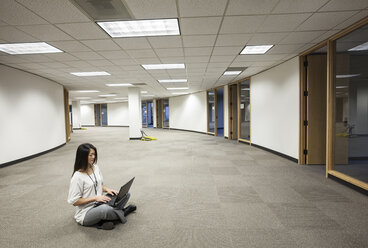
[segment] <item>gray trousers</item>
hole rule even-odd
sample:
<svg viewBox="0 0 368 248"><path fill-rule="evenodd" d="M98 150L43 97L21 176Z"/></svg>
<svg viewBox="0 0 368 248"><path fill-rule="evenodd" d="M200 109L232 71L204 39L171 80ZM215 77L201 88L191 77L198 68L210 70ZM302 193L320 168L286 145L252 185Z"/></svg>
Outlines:
<svg viewBox="0 0 368 248"><path fill-rule="evenodd" d="M119 205L118 203L118 207L114 208L106 204L103 204L88 210L84 218L83 223L84 226L90 226L94 225L98 223L102 220L112 221L113 220L119 220L123 223L127 222L126 221L123 210L122 210L128 201L130 197L130 193L126 193L128 194L121 201Z"/></svg>

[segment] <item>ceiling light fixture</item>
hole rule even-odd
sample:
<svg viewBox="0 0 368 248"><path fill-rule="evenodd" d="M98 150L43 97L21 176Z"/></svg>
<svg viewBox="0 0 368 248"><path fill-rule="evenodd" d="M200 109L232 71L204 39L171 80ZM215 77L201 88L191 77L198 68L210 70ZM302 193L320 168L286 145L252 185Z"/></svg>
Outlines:
<svg viewBox="0 0 368 248"><path fill-rule="evenodd" d="M154 36L161 36L176 35L180 35L178 19L157 19L155 20L147 20L125 21L98 22L96 23L113 38L120 37L131 37Z"/></svg>
<svg viewBox="0 0 368 248"><path fill-rule="evenodd" d="M97 90L76 90L74 91L70 91L72 92L87 93L91 93L100 92Z"/></svg>
<svg viewBox="0 0 368 248"><path fill-rule="evenodd" d="M171 88L167 88L167 90L187 90L190 88L186 87L175 87Z"/></svg>
<svg viewBox="0 0 368 248"><path fill-rule="evenodd" d="M350 49L347 50L349 51L363 51L368 50L368 42L366 42L362 44L357 46Z"/></svg>
<svg viewBox="0 0 368 248"><path fill-rule="evenodd" d="M4 44L0 44L0 51L10 54L34 54L53 53L59 53L64 52L44 42L35 42L33 43L16 43Z"/></svg>
<svg viewBox="0 0 368 248"><path fill-rule="evenodd" d="M171 94L176 95L184 95L189 93L186 92L174 92Z"/></svg>
<svg viewBox="0 0 368 248"><path fill-rule="evenodd" d="M128 83L123 83L121 84L106 84L106 86L111 87L119 87L130 86L134 86L132 84Z"/></svg>
<svg viewBox="0 0 368 248"><path fill-rule="evenodd" d="M146 91L141 91L142 94L146 94L148 92Z"/></svg>
<svg viewBox="0 0 368 248"><path fill-rule="evenodd" d="M225 71L223 75L225 76L229 76L238 75L243 71Z"/></svg>
<svg viewBox="0 0 368 248"><path fill-rule="evenodd" d="M96 71L94 72L71 72L70 74L81 77L96 76L103 76L112 75L104 71Z"/></svg>
<svg viewBox="0 0 368 248"><path fill-rule="evenodd" d="M187 79L166 79L162 80L158 80L159 83L186 83L187 81Z"/></svg>
<svg viewBox="0 0 368 248"><path fill-rule="evenodd" d="M185 69L185 64L142 64L142 67L147 70L151 70L168 69Z"/></svg>
<svg viewBox="0 0 368 248"><path fill-rule="evenodd" d="M273 47L273 45L263 45L255 46L257 45L253 45L249 46L245 46L245 47L241 52L240 54L244 55L245 54L265 54L267 51Z"/></svg>
<svg viewBox="0 0 368 248"><path fill-rule="evenodd" d="M115 98L113 99L120 100L127 100L127 97L117 97L119 98Z"/></svg>
<svg viewBox="0 0 368 248"><path fill-rule="evenodd" d="M104 95L99 95L99 97L109 97L116 96L116 94L102 94Z"/></svg>

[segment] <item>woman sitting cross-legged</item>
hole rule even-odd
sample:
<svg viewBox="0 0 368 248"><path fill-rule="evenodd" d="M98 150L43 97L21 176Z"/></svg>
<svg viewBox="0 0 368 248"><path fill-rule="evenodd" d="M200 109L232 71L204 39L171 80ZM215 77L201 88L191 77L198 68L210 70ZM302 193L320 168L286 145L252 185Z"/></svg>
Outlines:
<svg viewBox="0 0 368 248"><path fill-rule="evenodd" d="M97 159L97 149L91 144L86 143L80 145L77 150L73 174L71 179L68 198L68 202L76 207L76 213L74 217L78 223L84 226L93 226L97 224L97 228L109 230L114 228L114 221L126 222L125 216L136 210L136 206L130 205L126 208L124 208L129 199L130 195L128 192L118 206L112 207L107 204L102 204L97 206L96 202L106 203L110 200L109 196L116 195L118 192L107 187L103 183L103 178L98 166L96 165ZM107 193L107 195L103 195L103 191Z"/></svg>

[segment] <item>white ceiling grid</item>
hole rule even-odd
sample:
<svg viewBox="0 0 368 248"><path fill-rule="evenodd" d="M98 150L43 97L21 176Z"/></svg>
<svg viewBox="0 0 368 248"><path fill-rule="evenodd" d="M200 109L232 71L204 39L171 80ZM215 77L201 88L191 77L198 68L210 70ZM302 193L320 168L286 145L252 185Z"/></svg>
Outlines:
<svg viewBox="0 0 368 248"><path fill-rule="evenodd" d="M107 87L105 83L144 83L141 89L156 97L165 97L173 95L165 88L171 86L189 86L188 92L194 92L225 84L260 72L296 56L300 53L368 15L368 0L362 0L245 0L122 0L134 19L169 18L179 18L181 36L122 38L111 38L104 31L69 0L0 0L0 43L32 42L44 41L64 51L64 53L37 55L10 55L0 52L0 63L24 70L53 80L64 85L69 90L91 89L101 91L97 93L72 93L71 100L76 96L87 96L96 97L100 94L116 93L118 98L127 96L127 87ZM160 63L185 63L185 70L144 70L140 64L157 64ZM264 55L238 55L245 45L275 45ZM108 71L112 76L90 77L86 78L74 76L69 73L79 71ZM221 76L228 67L247 67L239 76ZM158 79L188 79L188 83L159 84Z"/></svg>

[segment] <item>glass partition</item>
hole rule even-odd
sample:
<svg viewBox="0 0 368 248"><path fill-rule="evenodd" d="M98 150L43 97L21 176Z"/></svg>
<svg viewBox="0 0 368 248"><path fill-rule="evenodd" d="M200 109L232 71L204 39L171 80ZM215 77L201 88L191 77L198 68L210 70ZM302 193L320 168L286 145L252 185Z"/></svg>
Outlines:
<svg viewBox="0 0 368 248"><path fill-rule="evenodd" d="M210 90L206 92L208 97L207 96L208 114L208 132L211 133L215 133L215 115L216 117L215 110L215 90Z"/></svg>
<svg viewBox="0 0 368 248"><path fill-rule="evenodd" d="M153 127L153 102L151 101L147 101L147 123L148 127Z"/></svg>
<svg viewBox="0 0 368 248"><path fill-rule="evenodd" d="M242 81L239 85L240 91L240 104L239 108L240 112L240 139L248 141L250 141L250 82L251 81L247 80L243 82Z"/></svg>
<svg viewBox="0 0 368 248"><path fill-rule="evenodd" d="M334 170L364 182L368 183L368 70L368 25L366 25L336 40L336 48L335 71L334 79L335 81L335 147L334 151L335 161Z"/></svg>
<svg viewBox="0 0 368 248"><path fill-rule="evenodd" d="M142 127L147 127L147 103L146 101L142 101Z"/></svg>
<svg viewBox="0 0 368 248"><path fill-rule="evenodd" d="M163 102L163 121L164 119L163 124L164 124L163 127L168 128L169 126L169 101L168 99L164 99Z"/></svg>

